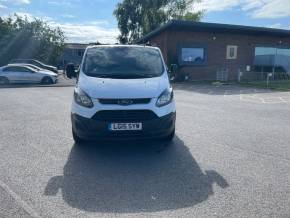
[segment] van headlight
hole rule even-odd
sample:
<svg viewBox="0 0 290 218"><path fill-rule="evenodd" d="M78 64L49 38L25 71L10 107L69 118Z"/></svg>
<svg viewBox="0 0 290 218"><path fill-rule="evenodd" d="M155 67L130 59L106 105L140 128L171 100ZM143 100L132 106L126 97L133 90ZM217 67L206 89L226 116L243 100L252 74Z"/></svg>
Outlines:
<svg viewBox="0 0 290 218"><path fill-rule="evenodd" d="M75 88L74 93L74 99L76 103L84 107L91 108L94 106L92 101L90 97L83 91L79 88L77 88L79 87Z"/></svg>
<svg viewBox="0 0 290 218"><path fill-rule="evenodd" d="M158 98L156 104L157 107L162 107L171 103L173 99L174 95L173 93L173 89L172 88L168 88L170 89L167 89L164 91L162 93Z"/></svg>

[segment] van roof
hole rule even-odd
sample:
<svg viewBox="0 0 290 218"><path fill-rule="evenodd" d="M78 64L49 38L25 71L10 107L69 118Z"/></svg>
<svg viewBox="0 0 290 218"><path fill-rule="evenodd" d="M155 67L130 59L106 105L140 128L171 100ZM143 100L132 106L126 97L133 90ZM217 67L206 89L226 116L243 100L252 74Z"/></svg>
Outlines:
<svg viewBox="0 0 290 218"><path fill-rule="evenodd" d="M114 45L92 45L87 47L87 49L91 48L106 47L131 47L135 48L133 47L138 48L149 48L159 50L159 49L160 48L151 46L143 45L126 45L116 44Z"/></svg>

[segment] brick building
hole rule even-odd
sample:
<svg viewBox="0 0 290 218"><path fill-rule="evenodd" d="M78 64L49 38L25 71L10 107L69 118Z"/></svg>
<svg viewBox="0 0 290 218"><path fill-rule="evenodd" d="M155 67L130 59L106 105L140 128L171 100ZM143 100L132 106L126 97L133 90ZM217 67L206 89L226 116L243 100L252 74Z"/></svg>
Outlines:
<svg viewBox="0 0 290 218"><path fill-rule="evenodd" d="M74 63L76 65L80 65L81 62L86 48L90 44L72 43L66 43L62 57L60 59L59 68L63 68L66 64L70 63Z"/></svg>
<svg viewBox="0 0 290 218"><path fill-rule="evenodd" d="M239 73L248 71L255 72L281 71L290 74L290 31L286 30L258 27L197 22L183 21L178 21L174 20L155 30L137 41L137 43L142 44L149 43L154 46L158 46L162 51L165 60L168 65L173 64L178 64L180 74L187 75L193 80L214 80L218 79L227 80L236 80Z"/></svg>

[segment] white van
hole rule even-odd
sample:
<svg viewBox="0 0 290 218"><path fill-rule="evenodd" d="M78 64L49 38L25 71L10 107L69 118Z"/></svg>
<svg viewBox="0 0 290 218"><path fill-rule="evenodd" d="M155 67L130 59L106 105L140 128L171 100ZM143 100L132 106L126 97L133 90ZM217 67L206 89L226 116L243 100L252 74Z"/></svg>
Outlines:
<svg viewBox="0 0 290 218"><path fill-rule="evenodd" d="M175 127L176 111L173 92L169 79L167 69L159 49L154 47L127 45L104 45L100 46L92 46L87 48L78 74L78 81L74 93L71 115L73 138L78 145L88 140L118 138L161 138L169 141L173 139L175 132Z"/></svg>

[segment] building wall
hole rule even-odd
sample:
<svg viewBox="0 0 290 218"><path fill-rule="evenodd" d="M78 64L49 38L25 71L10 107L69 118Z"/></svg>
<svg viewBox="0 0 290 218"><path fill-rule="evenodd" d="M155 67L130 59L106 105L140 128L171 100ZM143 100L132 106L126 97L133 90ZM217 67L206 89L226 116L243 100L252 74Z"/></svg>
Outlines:
<svg viewBox="0 0 290 218"><path fill-rule="evenodd" d="M63 57L62 57L64 64L71 63L75 63L73 64L79 65L81 63L85 49L77 49L65 48L64 51Z"/></svg>
<svg viewBox="0 0 290 218"><path fill-rule="evenodd" d="M205 65L199 66L183 66L180 68L180 72L190 76L191 79L196 80L215 80L217 71L221 69L227 69L229 73L229 80L237 80L239 70L245 71L247 65L252 66L254 60L255 46L259 45L266 46L290 46L290 38L286 38L266 36L260 36L244 35L220 33L199 32L193 31L179 31L167 30L149 40L150 43L159 46L161 49L168 65L178 63L179 51L179 47L183 44L202 44L207 46L207 61ZM238 53L237 59L229 60L226 59L226 50L228 45L234 45L238 46Z"/></svg>
<svg viewBox="0 0 290 218"><path fill-rule="evenodd" d="M155 37L149 42L154 46L155 46L159 47L162 52L163 56L165 62L168 63L169 59L168 61L168 40L167 42L168 37L168 33L169 32L165 31L161 33Z"/></svg>

